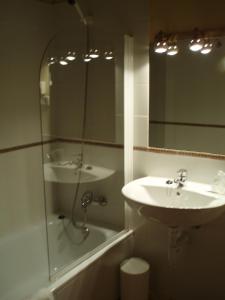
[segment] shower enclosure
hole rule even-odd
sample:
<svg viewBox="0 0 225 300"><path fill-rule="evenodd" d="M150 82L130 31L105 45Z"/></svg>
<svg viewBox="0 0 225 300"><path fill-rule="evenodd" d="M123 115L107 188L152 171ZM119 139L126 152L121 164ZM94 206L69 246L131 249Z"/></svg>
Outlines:
<svg viewBox="0 0 225 300"><path fill-rule="evenodd" d="M92 254L99 254L98 250L106 244L110 248L109 241L118 242L117 233L124 229L124 202L120 192L124 182L123 139L123 84L124 28L116 26L114 18L109 18L111 11L108 5L116 6L113 1L105 6L103 0L80 0L79 6L67 1L41 0L16 0L0 2L1 25L0 30L2 42L0 60L1 64L0 75L2 80L0 106L0 126L1 130L0 153L0 300L30 300L39 289L50 286L50 279L57 283L54 279L81 262L85 260Z"/></svg>
<svg viewBox="0 0 225 300"><path fill-rule="evenodd" d="M120 192L123 182L123 157L122 116L116 113L122 105L121 91L123 86L117 82L120 70L123 66L123 41L119 39L113 40L105 27L92 16L86 16L76 1L67 1L70 3L55 4L54 8L58 18L58 32L49 42L43 56L40 73L40 95L43 153L43 169L45 188L48 244L50 272L51 276L59 271L63 271L65 267L70 268L84 259L98 247L112 238L124 228L123 201Z"/></svg>

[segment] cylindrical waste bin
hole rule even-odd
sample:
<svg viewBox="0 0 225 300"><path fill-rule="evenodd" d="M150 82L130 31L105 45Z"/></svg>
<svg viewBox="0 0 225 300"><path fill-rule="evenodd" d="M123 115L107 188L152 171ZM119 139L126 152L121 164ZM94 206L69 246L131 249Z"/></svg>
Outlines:
<svg viewBox="0 0 225 300"><path fill-rule="evenodd" d="M120 268L120 288L121 300L149 300L149 275L150 267L148 263L144 260L140 258L136 257L131 258L127 259L121 263Z"/></svg>

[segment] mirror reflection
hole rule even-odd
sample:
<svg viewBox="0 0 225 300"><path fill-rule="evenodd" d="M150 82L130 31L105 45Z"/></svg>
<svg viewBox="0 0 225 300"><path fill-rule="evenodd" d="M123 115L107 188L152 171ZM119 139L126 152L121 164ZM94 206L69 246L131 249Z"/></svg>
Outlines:
<svg viewBox="0 0 225 300"><path fill-rule="evenodd" d="M90 49L87 54L85 51L84 41L74 41L73 35L67 35L66 39L63 35L57 37L51 44L48 50L41 69L40 87L41 93L41 103L44 138L48 140L54 137L60 138L79 139L84 138L88 140L95 140L104 142L119 143L123 142L120 132L124 128L119 128L115 122L123 124L116 114L117 106L121 106L122 99L116 99L116 94L122 94L117 90L122 88L122 86L116 86L116 68L115 61L121 59L114 56L114 51L104 42L98 42L98 49ZM84 97L87 98L85 110L85 128L82 127L83 121L84 108L83 101ZM87 86L83 79L87 78ZM87 76L85 77L85 72L87 72ZM86 66L88 63L88 71Z"/></svg>
<svg viewBox="0 0 225 300"><path fill-rule="evenodd" d="M176 55L172 55L160 54L155 52L152 45L150 49L150 123L149 134L149 146L153 147L192 151L205 152L219 154L224 154L225 144L225 120L224 116L225 106L225 38L222 36L220 47L214 47L212 51L206 54L199 52L190 51L190 40L186 40L178 41L179 51Z"/></svg>

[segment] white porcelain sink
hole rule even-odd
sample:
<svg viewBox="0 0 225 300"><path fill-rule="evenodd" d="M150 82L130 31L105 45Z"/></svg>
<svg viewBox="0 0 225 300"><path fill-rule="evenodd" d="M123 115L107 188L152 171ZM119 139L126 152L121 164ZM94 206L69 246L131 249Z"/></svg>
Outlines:
<svg viewBox="0 0 225 300"><path fill-rule="evenodd" d="M122 190L123 195L128 199L128 204L137 209L139 213L145 217L154 219L169 226L193 226L207 223L213 220L222 214L225 210L225 196L217 194L211 191L211 185L188 181L185 182L183 188L177 188L177 184L174 183L169 185L165 182L172 179L160 177L145 177L133 181L124 186Z"/></svg>
<svg viewBox="0 0 225 300"><path fill-rule="evenodd" d="M51 162L49 163L45 163L44 166L44 173L45 181L49 182L68 183L72 183L70 184L77 183L79 180L81 184L82 183L94 182L97 181L102 180L111 176L115 173L115 170L109 169L102 167L91 165L83 164L82 168L78 169L77 165L73 163L61 162Z"/></svg>

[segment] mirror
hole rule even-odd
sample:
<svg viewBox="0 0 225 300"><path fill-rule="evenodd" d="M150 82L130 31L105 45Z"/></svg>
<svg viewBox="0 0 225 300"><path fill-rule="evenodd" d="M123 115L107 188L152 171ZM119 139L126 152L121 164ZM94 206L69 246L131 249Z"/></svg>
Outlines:
<svg viewBox="0 0 225 300"><path fill-rule="evenodd" d="M171 56L164 54L155 53L152 45L150 48L150 109L149 146L152 147L202 152L217 154L225 154L225 68L225 37L220 38L222 46L213 48L211 53L204 55L199 52L194 52L190 51L188 46L190 39L186 40L178 41L180 51L177 55Z"/></svg>
<svg viewBox="0 0 225 300"><path fill-rule="evenodd" d="M100 55L98 58L85 62L85 47L83 39L80 41L74 38L74 32L59 35L52 41L48 48L41 70L40 88L41 92L41 101L43 136L45 140L53 139L51 137L73 139L78 140L83 138L90 141L96 141L104 143L110 143L123 144L123 115L118 113L119 109L123 106L122 92L123 88L122 84L118 84L118 76L120 76L123 57L122 43L113 44L113 52L108 50L108 42L103 38L97 42L98 48ZM83 129L84 100L85 96L87 100L86 108L85 127ZM87 88L85 88L85 72L87 72ZM69 52L71 55L71 60L65 58ZM109 53L112 53L112 58L109 57ZM88 63L88 72L85 67Z"/></svg>

